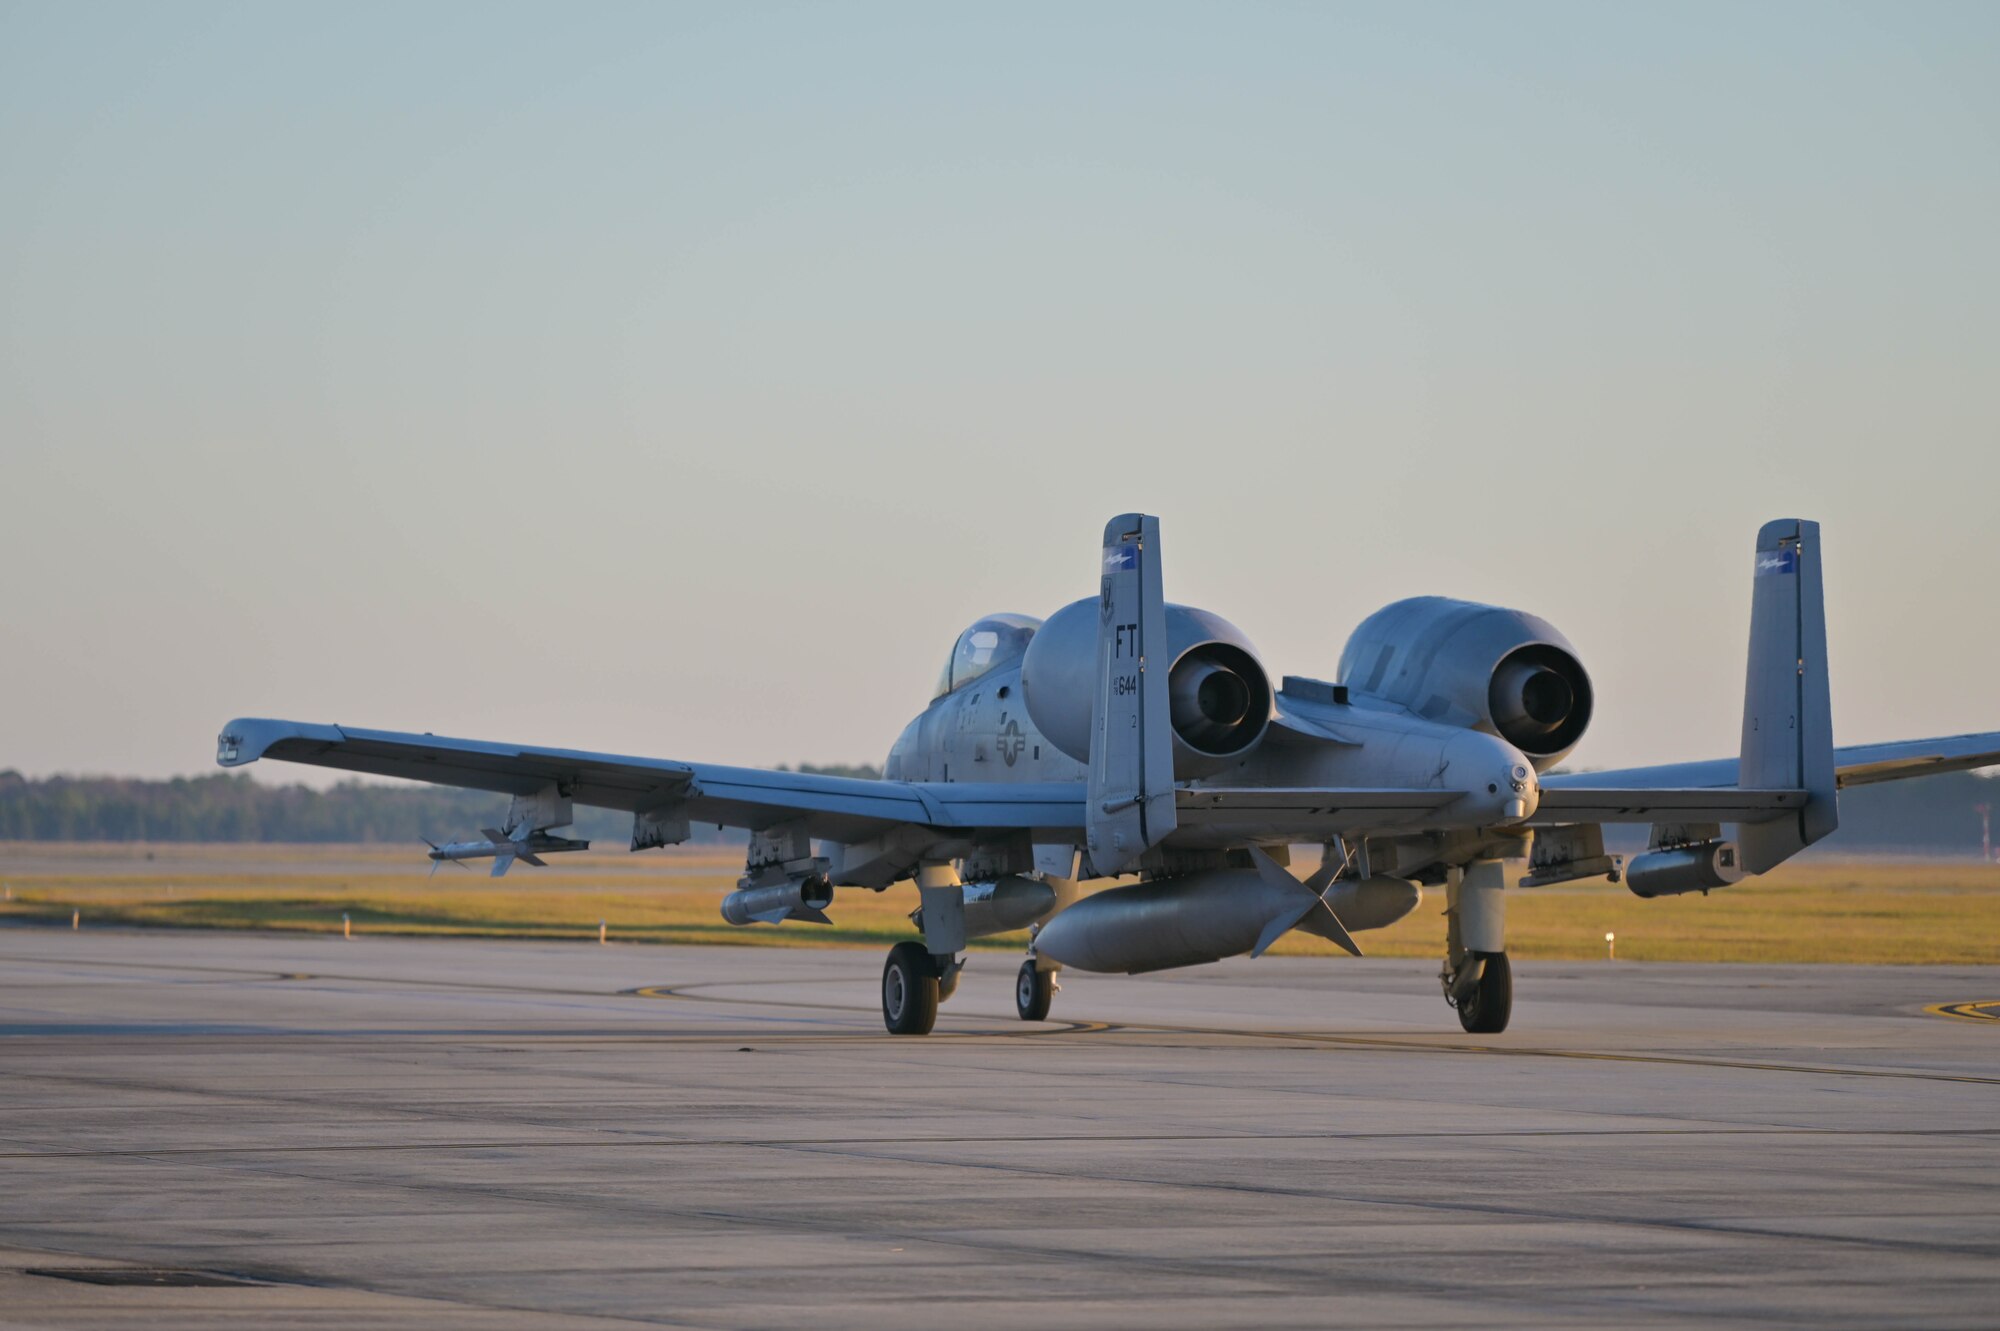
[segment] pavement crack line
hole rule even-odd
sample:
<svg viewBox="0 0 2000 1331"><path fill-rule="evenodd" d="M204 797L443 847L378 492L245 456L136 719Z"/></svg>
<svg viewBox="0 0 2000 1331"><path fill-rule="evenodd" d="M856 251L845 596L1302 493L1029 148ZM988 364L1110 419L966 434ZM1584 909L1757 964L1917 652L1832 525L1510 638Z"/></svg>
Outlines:
<svg viewBox="0 0 2000 1331"><path fill-rule="evenodd" d="M932 1136L802 1138L798 1137L660 1138L554 1142L546 1138L412 1142L81 1149L57 1147L0 1151L0 1159L96 1159L214 1157L286 1155L562 1150L655 1150L737 1148L992 1145L1026 1145L1080 1143L1334 1142L1471 1140L1476 1141L1741 1137L1894 1139L1985 1138L2000 1136L2000 1128L1926 1129L1861 1129L1763 1126L1755 1127L1592 1129L1520 1129L1412 1131L1097 1133L983 1134ZM575 1131L609 1131L575 1127Z"/></svg>

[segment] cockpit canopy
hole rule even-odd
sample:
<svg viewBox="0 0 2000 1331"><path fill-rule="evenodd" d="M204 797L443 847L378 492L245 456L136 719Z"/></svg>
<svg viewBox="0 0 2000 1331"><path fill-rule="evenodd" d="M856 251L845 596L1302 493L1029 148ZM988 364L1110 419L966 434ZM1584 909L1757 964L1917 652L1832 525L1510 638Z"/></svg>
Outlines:
<svg viewBox="0 0 2000 1331"><path fill-rule="evenodd" d="M965 685L996 668L1016 664L1022 659L1029 643L1043 623L1040 619L1018 614L999 614L979 619L959 636L939 678L933 697L937 698Z"/></svg>

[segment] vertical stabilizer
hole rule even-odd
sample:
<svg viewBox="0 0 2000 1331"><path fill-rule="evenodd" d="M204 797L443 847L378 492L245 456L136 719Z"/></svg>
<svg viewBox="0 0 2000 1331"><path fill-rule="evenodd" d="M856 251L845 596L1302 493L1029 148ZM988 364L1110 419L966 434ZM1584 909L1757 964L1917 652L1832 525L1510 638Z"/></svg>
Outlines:
<svg viewBox="0 0 2000 1331"><path fill-rule="evenodd" d="M1086 816L1087 847L1095 874L1119 873L1148 848L1162 841L1175 827L1172 738L1167 688L1168 656L1157 518L1129 513L1114 519L1105 527Z"/></svg>
<svg viewBox="0 0 2000 1331"><path fill-rule="evenodd" d="M1737 830L1744 868L1750 873L1763 873L1836 828L1837 817L1819 525L1813 521L1786 519L1767 523L1759 533L1756 551L1750 639L1738 782L1744 788L1804 788L1808 793L1807 805L1770 822L1741 824Z"/></svg>

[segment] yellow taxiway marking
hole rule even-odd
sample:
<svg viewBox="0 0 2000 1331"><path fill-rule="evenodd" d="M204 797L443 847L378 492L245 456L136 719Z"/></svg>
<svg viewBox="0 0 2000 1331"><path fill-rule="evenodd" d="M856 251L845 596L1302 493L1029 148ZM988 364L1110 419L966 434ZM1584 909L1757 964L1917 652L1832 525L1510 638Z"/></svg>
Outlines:
<svg viewBox="0 0 2000 1331"><path fill-rule="evenodd" d="M1924 1010L1927 1014L1975 1021L2000 1022L2000 999L1977 1001L1966 1001L1929 1005Z"/></svg>

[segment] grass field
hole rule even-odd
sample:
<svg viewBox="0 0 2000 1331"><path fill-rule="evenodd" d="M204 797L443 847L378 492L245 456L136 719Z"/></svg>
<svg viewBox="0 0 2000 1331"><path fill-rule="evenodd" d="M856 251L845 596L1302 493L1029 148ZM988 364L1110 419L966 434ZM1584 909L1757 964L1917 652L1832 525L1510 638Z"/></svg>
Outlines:
<svg viewBox="0 0 2000 1331"><path fill-rule="evenodd" d="M76 911L83 927L134 925L340 932L344 914L357 933L595 939L602 920L612 941L780 946L882 946L913 934L907 918L917 895L907 883L881 894L843 889L831 911L835 926L731 927L716 910L740 868L734 856L702 851L575 855L544 871L519 866L503 881L447 868L429 878L406 848L270 846L71 846L0 844L0 921L67 926ZM2000 964L2000 867L1957 861L1889 863L1833 860L1785 867L1763 879L1703 896L1644 901L1603 882L1509 893L1509 952L1521 959L1587 959L1605 956L1605 933L1616 933L1619 959L1673 961ZM1359 936L1370 955L1432 957L1441 951L1443 892L1429 889L1419 909L1395 927ZM1279 944L1278 954L1332 954L1332 944L1295 934ZM1019 950L1023 935L975 942L979 949Z"/></svg>

